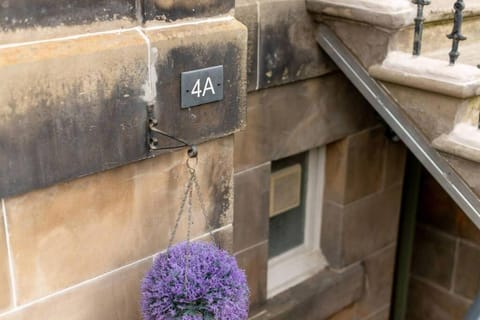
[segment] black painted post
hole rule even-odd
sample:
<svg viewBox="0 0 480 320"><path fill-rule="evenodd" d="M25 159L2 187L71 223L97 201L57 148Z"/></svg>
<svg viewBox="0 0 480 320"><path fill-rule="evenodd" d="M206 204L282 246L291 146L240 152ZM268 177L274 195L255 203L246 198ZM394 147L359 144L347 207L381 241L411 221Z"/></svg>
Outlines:
<svg viewBox="0 0 480 320"><path fill-rule="evenodd" d="M413 55L418 57L421 53L422 40L423 34L424 22L425 20L423 12L424 10L424 6L428 5L432 2L429 0L412 0L413 3L417 5L417 15L415 19L414 18L415 24L414 40L413 51Z"/></svg>
<svg viewBox="0 0 480 320"><path fill-rule="evenodd" d="M462 31L463 17L464 17L463 12L465 8L464 0L457 0L454 5L455 12L453 29L451 34L446 36L453 41L452 45L452 49L449 54L450 60L450 65L453 66L460 55L459 51L459 47L460 41L463 41L467 39L466 37L462 35Z"/></svg>

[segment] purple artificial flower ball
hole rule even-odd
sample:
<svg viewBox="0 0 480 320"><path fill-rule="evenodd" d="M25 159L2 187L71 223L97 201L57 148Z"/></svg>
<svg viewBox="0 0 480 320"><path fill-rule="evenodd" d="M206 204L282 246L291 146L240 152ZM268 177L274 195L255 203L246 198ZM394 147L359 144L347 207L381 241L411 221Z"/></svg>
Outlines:
<svg viewBox="0 0 480 320"><path fill-rule="evenodd" d="M248 316L248 303L249 293L245 273L239 269L235 259L225 251L213 245L203 242L183 242L172 247L165 253L158 256L152 267L146 275L142 284L142 309L145 320L245 320Z"/></svg>

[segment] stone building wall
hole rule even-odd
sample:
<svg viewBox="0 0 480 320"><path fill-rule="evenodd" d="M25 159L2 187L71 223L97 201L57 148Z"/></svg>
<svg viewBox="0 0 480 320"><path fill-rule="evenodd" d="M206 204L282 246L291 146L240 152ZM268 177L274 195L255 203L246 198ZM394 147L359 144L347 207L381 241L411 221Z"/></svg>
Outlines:
<svg viewBox="0 0 480 320"><path fill-rule="evenodd" d="M259 1L237 0L236 17L249 28L248 69L247 128L234 135L235 149L234 250L241 266L246 269L252 294L250 312L253 319L347 319L352 320L388 319L395 261L397 232L405 158L405 146L391 142L387 137L386 129L373 110L349 82L318 49L313 34L316 25L306 13L304 1ZM322 217L321 246L330 266L308 280L271 299L267 300L268 244L268 221L271 162L321 146L326 146L326 176Z"/></svg>
<svg viewBox="0 0 480 320"><path fill-rule="evenodd" d="M480 232L469 219L431 176L427 172L423 172L421 183L420 201L418 209L416 234L411 271L408 312L408 319L462 319L480 290L480 275L478 271L480 264Z"/></svg>
<svg viewBox="0 0 480 320"><path fill-rule="evenodd" d="M0 320L21 319L129 319L139 319L139 283L157 253L165 249L187 178L184 149L174 152L149 152L145 142L147 106L152 104L161 129L199 146L199 162L197 167L211 222L222 246L232 252L247 272L251 291L251 316L255 319L388 319L405 153L403 145L391 142L374 111L318 47L313 36L315 25L306 12L304 0L226 0L172 1L130 0L104 1L74 0L66 2L0 0L0 135ZM326 182L321 245L330 267L271 300L266 299L270 162L321 146L327 147ZM183 71L221 64L225 67L225 100L188 110L179 109L179 74ZM206 237L206 226L200 214L195 214L194 238ZM160 146L175 146L174 141L160 138ZM177 241L185 237L184 227L177 236Z"/></svg>

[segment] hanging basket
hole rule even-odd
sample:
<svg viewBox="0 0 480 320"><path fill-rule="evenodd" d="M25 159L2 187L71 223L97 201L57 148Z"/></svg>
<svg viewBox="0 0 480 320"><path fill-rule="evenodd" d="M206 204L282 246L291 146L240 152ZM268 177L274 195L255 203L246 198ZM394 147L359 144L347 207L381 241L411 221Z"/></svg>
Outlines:
<svg viewBox="0 0 480 320"><path fill-rule="evenodd" d="M213 245L202 242L182 243L174 246L167 252L158 257L144 279L142 286L142 307L145 320L171 320L175 319L188 320L245 320L248 316L248 288L244 272L238 268L235 258Z"/></svg>
<svg viewBox="0 0 480 320"><path fill-rule="evenodd" d="M187 165L190 175L180 207L167 251L159 255L155 260L152 267L144 278L141 289L142 293L142 309L145 320L246 320L248 316L248 308L249 292L245 274L238 266L234 257L216 246L212 228L208 226L212 240L214 244L198 241L190 243L190 229L192 222L192 206L193 190L195 188L203 216L208 221L195 171L187 160ZM184 210L186 203L188 210L188 226L187 241L173 246L172 243Z"/></svg>

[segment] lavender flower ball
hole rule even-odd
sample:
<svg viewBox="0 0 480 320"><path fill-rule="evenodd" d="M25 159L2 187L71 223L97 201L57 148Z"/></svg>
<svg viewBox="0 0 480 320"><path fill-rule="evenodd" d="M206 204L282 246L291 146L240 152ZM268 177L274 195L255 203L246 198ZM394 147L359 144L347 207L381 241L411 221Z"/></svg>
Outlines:
<svg viewBox="0 0 480 320"><path fill-rule="evenodd" d="M203 242L192 242L188 244L184 242L174 246L166 253L160 255L155 261L152 267L146 275L142 284L142 309L145 320L246 320L248 315L248 300L249 292L244 272L238 268L235 258L213 245ZM189 259L185 258L189 252ZM185 272L187 273L185 281Z"/></svg>

